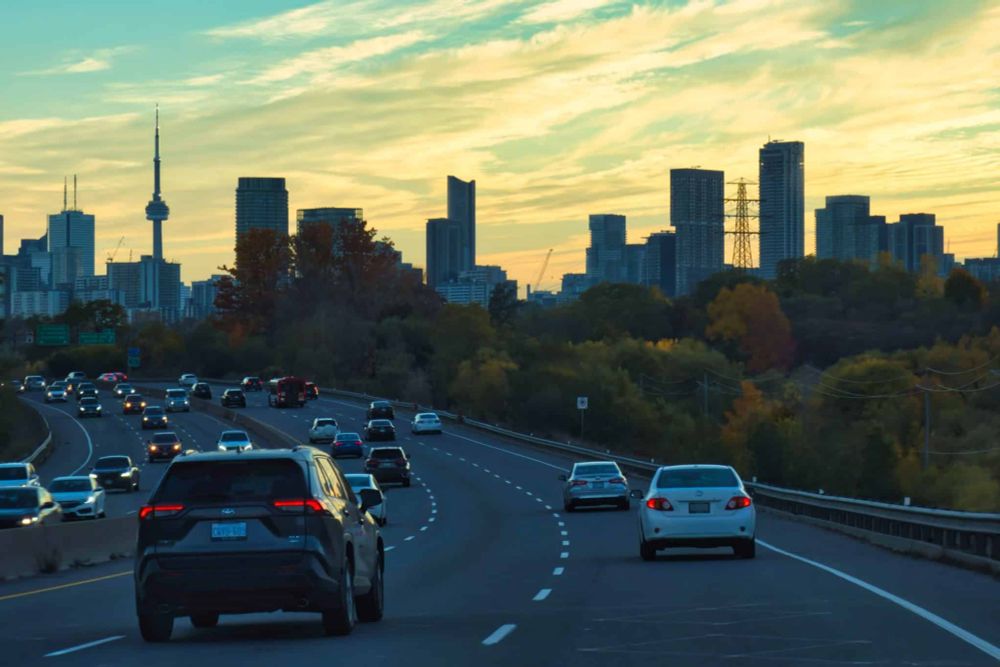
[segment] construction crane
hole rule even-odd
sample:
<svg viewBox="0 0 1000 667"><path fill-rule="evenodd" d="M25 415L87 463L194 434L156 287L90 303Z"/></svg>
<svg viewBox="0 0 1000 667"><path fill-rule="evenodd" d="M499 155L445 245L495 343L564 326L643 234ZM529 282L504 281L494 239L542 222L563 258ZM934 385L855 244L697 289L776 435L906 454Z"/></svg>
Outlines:
<svg viewBox="0 0 1000 667"><path fill-rule="evenodd" d="M542 265L535 282L534 283L534 287L535 291L538 291L545 272L548 266L553 251L550 247L547 252Z"/></svg>
<svg viewBox="0 0 1000 667"><path fill-rule="evenodd" d="M112 263L123 244L126 238L123 235L119 240L114 250L107 255L107 263Z"/></svg>

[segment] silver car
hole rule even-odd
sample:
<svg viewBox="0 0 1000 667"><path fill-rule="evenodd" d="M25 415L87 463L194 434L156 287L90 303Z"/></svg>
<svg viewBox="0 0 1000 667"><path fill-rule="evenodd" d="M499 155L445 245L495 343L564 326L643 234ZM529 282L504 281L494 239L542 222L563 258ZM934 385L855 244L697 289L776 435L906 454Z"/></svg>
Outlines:
<svg viewBox="0 0 1000 667"><path fill-rule="evenodd" d="M32 463L4 463L0 465L0 488L7 487L40 486L39 477Z"/></svg>
<svg viewBox="0 0 1000 667"><path fill-rule="evenodd" d="M86 518L93 519L105 517L105 492L95 479L89 476L65 476L54 479L49 486L49 490L53 498L62 508L62 519L67 520L73 518Z"/></svg>
<svg viewBox="0 0 1000 667"><path fill-rule="evenodd" d="M58 381L51 384L46 391L44 400L47 403L58 401L67 402L68 398L66 392L66 382Z"/></svg>
<svg viewBox="0 0 1000 667"><path fill-rule="evenodd" d="M217 450L224 452L240 452L253 450L252 442L249 436L245 431L233 430L228 430L222 432L217 443Z"/></svg>
<svg viewBox="0 0 1000 667"><path fill-rule="evenodd" d="M351 487L355 494L359 496L362 489L372 489L378 492L382 499L381 503L369 508L368 512L377 523L381 526L385 526L387 522L387 508L384 493L373 475L364 473L355 473L353 474L345 474L345 479Z"/></svg>
<svg viewBox="0 0 1000 667"><path fill-rule="evenodd" d="M187 390L183 389L167 389L165 396L165 407L167 412L175 412L177 411L190 412L190 403Z"/></svg>
<svg viewBox="0 0 1000 667"><path fill-rule="evenodd" d="M559 479L565 482L563 491L564 507L568 513L580 506L615 505L621 510L628 510L630 506L630 496L626 478L616 463L607 461L581 462L575 464L570 475L560 475Z"/></svg>

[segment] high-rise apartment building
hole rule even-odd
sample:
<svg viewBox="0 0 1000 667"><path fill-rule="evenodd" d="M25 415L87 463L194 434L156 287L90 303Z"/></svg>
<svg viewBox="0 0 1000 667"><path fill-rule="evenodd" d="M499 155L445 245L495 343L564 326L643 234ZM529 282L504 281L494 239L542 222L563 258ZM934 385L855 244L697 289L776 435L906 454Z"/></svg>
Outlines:
<svg viewBox="0 0 1000 667"><path fill-rule="evenodd" d="M944 229L936 224L936 214L920 213L900 215L899 222L887 225L887 248L895 260L899 262L910 272L920 272L923 257L928 256L935 262L939 274L947 275L953 263L952 257L944 253Z"/></svg>
<svg viewBox="0 0 1000 667"><path fill-rule="evenodd" d="M297 234L301 234L304 229L314 225L326 225L335 231L341 226L347 224L359 224L364 218L362 208L328 207L323 208L301 209L297 210Z"/></svg>
<svg viewBox="0 0 1000 667"><path fill-rule="evenodd" d="M870 211L870 197L861 195L840 195L826 197L826 207L816 210L816 256L821 259L861 260L873 265L877 263L879 253L886 250L887 246L884 216L871 216Z"/></svg>
<svg viewBox="0 0 1000 667"><path fill-rule="evenodd" d="M427 285L433 288L457 278L462 269L463 258L461 241L463 233L461 223L447 218L437 218L427 220L426 227L426 269Z"/></svg>
<svg viewBox="0 0 1000 667"><path fill-rule="evenodd" d="M476 180L466 182L450 174L447 178L447 218L457 222L460 226L460 270L471 270L476 264Z"/></svg>
<svg viewBox="0 0 1000 667"><path fill-rule="evenodd" d="M625 215L609 214L591 214L589 218L590 244L586 251L586 274L594 283L605 282L617 283L627 281L626 232L626 219Z"/></svg>
<svg viewBox="0 0 1000 667"><path fill-rule="evenodd" d="M700 282L723 269L724 257L725 188L723 171L688 168L670 170L670 221L676 232L676 295L690 294Z"/></svg>
<svg viewBox="0 0 1000 667"><path fill-rule="evenodd" d="M289 225L288 195L285 178L271 177L239 177L235 195L236 213L236 233L237 239L251 229L269 229L281 235L289 235Z"/></svg>
<svg viewBox="0 0 1000 667"><path fill-rule="evenodd" d="M644 280L643 284L650 287L657 287L666 296L671 298L676 296L677 264L677 236L675 232L664 231L651 234L646 240Z"/></svg>
<svg viewBox="0 0 1000 667"><path fill-rule="evenodd" d="M766 279L776 278L778 264L785 259L797 259L804 256L804 142L770 141L759 150L760 236L760 276Z"/></svg>

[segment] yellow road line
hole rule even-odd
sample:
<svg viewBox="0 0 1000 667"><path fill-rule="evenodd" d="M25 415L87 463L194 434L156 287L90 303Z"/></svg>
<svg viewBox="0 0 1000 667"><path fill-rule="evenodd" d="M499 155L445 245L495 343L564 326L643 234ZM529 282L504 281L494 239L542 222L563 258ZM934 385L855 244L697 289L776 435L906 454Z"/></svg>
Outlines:
<svg viewBox="0 0 1000 667"><path fill-rule="evenodd" d="M68 588L99 582L132 574L132 570L117 573L89 579L43 588L34 590L0 596L0 601L4 601Z"/></svg>

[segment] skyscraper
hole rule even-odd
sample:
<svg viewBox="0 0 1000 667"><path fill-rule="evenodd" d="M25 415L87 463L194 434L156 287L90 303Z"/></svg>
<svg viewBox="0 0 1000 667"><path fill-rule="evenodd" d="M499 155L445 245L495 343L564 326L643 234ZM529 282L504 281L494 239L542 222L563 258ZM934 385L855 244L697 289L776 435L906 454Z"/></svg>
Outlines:
<svg viewBox="0 0 1000 667"><path fill-rule="evenodd" d="M359 208L329 207L322 208L302 209L297 210L297 234L301 234L304 229L310 226L322 224L330 227L334 230L345 224L359 224L364 220L363 209Z"/></svg>
<svg viewBox="0 0 1000 667"><path fill-rule="evenodd" d="M759 150L760 226L760 276L766 279L776 278L778 263L786 259L797 259L804 256L804 142L770 141Z"/></svg>
<svg viewBox="0 0 1000 667"><path fill-rule="evenodd" d="M447 180L447 218L460 224L460 265L459 270L472 270L476 263L476 185L475 180L467 182L461 180L454 176L448 175Z"/></svg>
<svg viewBox="0 0 1000 667"><path fill-rule="evenodd" d="M589 218L590 244L586 251L586 275L591 278L594 284L602 282L619 283L627 280L626 233L626 219L625 215L609 214L591 214Z"/></svg>
<svg viewBox="0 0 1000 667"><path fill-rule="evenodd" d="M169 217L169 209L165 201L161 197L160 174L159 136L158 113L158 106L156 112L154 143L154 186L152 198L148 203L145 210L147 219L153 223L153 251L152 256L154 260L163 260L162 228L162 222Z"/></svg>
<svg viewBox="0 0 1000 667"><path fill-rule="evenodd" d="M722 270L724 261L724 223L725 219L724 198L724 171L691 168L670 170L670 223L676 230L676 295L690 294L701 281Z"/></svg>
<svg viewBox="0 0 1000 667"><path fill-rule="evenodd" d="M269 229L286 236L289 232L288 195L285 178L259 177L239 177L235 195L236 203L236 234L237 238L251 229Z"/></svg>
<svg viewBox="0 0 1000 667"><path fill-rule="evenodd" d="M677 257L676 244L677 238L675 232L663 231L651 235L647 238L645 256L644 284L650 287L658 287L664 295L671 298L676 296L676 282L677 274L676 261Z"/></svg>
<svg viewBox="0 0 1000 667"><path fill-rule="evenodd" d="M47 248L51 261L51 283L53 287L60 285L72 286L78 277L94 276L95 234L95 217L76 208L76 178L74 177L73 207L69 206L64 185L64 203L62 212L48 216L47 235Z"/></svg>
<svg viewBox="0 0 1000 667"><path fill-rule="evenodd" d="M870 197L861 195L826 196L826 207L815 210L816 222L816 256L821 259L853 259L857 257L855 238L858 227L867 223L870 217Z"/></svg>
<svg viewBox="0 0 1000 667"><path fill-rule="evenodd" d="M446 218L427 219L426 228L426 273L428 286L434 288L457 278L461 270L462 256L462 226L459 222Z"/></svg>

